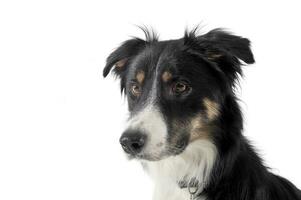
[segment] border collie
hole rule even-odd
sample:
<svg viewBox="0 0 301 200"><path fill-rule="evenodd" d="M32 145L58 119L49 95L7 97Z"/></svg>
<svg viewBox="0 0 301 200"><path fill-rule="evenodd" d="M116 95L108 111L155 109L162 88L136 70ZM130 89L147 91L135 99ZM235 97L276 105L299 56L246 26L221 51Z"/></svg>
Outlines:
<svg viewBox="0 0 301 200"><path fill-rule="evenodd" d="M242 133L243 127L243 121L242 114L235 95L235 86L242 73L241 65L255 63L250 47L250 40L234 35L221 29L216 29L202 35L197 35L196 30L186 31L184 38L173 40L159 41L157 35L152 31L143 28L147 39L134 38L126 41L109 55L103 74L105 78L112 69L121 81L121 91L126 95L130 114L127 127L120 139L121 146L129 158L138 159L155 183L154 200L187 200L191 199L208 200L294 200L301 199L301 192L289 181L270 172Z"/></svg>

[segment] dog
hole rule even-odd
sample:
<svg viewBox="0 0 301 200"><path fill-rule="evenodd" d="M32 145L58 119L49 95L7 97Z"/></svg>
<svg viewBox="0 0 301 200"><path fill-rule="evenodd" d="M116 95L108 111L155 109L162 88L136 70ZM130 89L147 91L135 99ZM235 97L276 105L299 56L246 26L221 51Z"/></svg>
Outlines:
<svg viewBox="0 0 301 200"><path fill-rule="evenodd" d="M129 158L139 160L144 168L153 180L155 185L153 200L186 200L190 199L207 200L301 200L301 191L287 180L270 172L250 143L242 133L243 127L243 120L242 115L235 92L238 80L242 74L241 66L255 63L248 39L235 35L223 29L215 29L201 35L197 34L197 28L190 31L186 30L183 38L172 40L160 41L153 30L143 29L146 39L133 38L126 41L108 56L106 65L103 71L104 78L112 71L120 80L122 93L126 96L130 115L127 127L120 139L121 146Z"/></svg>

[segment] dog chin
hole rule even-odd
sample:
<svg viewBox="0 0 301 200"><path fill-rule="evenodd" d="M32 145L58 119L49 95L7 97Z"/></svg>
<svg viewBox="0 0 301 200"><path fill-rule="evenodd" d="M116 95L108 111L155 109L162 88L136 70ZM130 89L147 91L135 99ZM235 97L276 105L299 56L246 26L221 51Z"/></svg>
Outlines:
<svg viewBox="0 0 301 200"><path fill-rule="evenodd" d="M131 160L148 161L154 162L163 160L170 157L175 156L177 156L181 154L186 149L186 145L185 147L179 148L171 148L174 150L170 151L166 151L159 153L140 153L136 155L128 155L128 159Z"/></svg>
<svg viewBox="0 0 301 200"><path fill-rule="evenodd" d="M127 155L128 160L134 160L143 161L141 162L146 161L151 161L153 162L162 160L169 157L170 155L171 157L171 155L164 152L160 153L140 153L136 155L131 155L127 154Z"/></svg>
<svg viewBox="0 0 301 200"><path fill-rule="evenodd" d="M170 156L164 153L158 154L146 153L142 153L144 154L139 154L135 156L133 156L133 159L136 159L142 161L153 161L153 162L162 160Z"/></svg>

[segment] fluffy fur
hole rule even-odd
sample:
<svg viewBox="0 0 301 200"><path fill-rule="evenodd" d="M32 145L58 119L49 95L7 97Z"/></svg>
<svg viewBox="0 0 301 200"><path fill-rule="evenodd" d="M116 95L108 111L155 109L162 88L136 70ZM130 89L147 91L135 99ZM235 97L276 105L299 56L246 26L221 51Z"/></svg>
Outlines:
<svg viewBox="0 0 301 200"><path fill-rule="evenodd" d="M129 158L138 159L153 179L155 184L154 200L182 200L189 199L191 195L188 189L194 187L198 191L193 195L193 199L222 200L301 200L301 192L289 181L270 172L242 133L243 127L242 115L235 94L235 86L242 71L241 64L251 64L255 62L250 46L249 40L219 29L213 30L203 35L196 35L196 29L190 32L186 32L183 38L175 40L160 41L154 32L143 29L146 35L146 40L135 38L126 41L109 56L103 73L106 77L112 68L121 81L121 90L127 96L130 114L128 129L123 133L120 141Z"/></svg>
<svg viewBox="0 0 301 200"><path fill-rule="evenodd" d="M146 171L150 174L155 183L155 188L154 199L158 200L169 199L177 200L186 199L188 200L190 196L188 189L181 189L178 184L178 180L182 180L186 182L190 182L196 180L199 182L198 193L201 193L209 180L211 171L217 154L217 150L214 144L206 140L197 140L192 143L186 148L184 152L177 156L175 156L155 162L142 161Z"/></svg>

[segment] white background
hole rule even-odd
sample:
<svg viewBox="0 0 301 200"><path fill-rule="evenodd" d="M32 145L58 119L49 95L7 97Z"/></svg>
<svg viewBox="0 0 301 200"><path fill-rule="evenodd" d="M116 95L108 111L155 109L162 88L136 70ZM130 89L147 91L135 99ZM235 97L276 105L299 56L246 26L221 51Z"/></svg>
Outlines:
<svg viewBox="0 0 301 200"><path fill-rule="evenodd" d="M120 95L118 82L111 77L105 80L101 76L107 55L124 40L132 36L142 36L141 32L134 26L144 24L153 26L160 34L162 39L178 38L183 36L184 29L202 22L204 32L217 27L224 27L251 40L256 64L244 67L245 76L238 94L241 98L245 117L245 134L252 140L267 164L275 172L289 179L301 189L301 163L300 159L301 119L301 100L300 91L301 77L300 54L301 38L300 21L301 17L299 1L208 1L137 1L69 1L63 0L41 1L8 1L3 0L0 4L0 200L17 199L41 200L48 199L64 200L89 199L151 199L151 182L138 163L126 161L118 142L119 136L123 130L126 117L126 104Z"/></svg>

